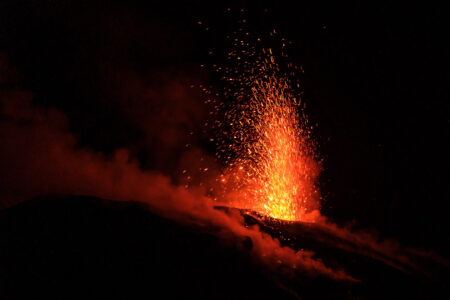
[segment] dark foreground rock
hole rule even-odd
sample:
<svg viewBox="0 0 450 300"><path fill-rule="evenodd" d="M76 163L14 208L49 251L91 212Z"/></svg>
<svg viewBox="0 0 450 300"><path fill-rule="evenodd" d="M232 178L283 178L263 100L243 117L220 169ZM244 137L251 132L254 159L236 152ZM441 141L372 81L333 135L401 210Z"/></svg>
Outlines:
<svg viewBox="0 0 450 300"><path fill-rule="evenodd" d="M245 218L248 223L259 223L265 231L274 236L295 236L284 241L293 247L310 249L329 264L338 264L363 281L355 284L334 281L326 278L303 278L293 281L287 280L252 260L250 256L251 242L241 241L224 243L212 230L180 224L157 216L141 204L116 202L87 197L51 197L32 200L0 212L0 299L24 298L37 299L223 299L292 299L299 296L305 299L411 299L445 299L446 285L445 278L441 280L429 280L411 273L405 273L374 259L333 247L332 236L313 226L304 224L280 226L267 226L259 219L246 214Z"/></svg>

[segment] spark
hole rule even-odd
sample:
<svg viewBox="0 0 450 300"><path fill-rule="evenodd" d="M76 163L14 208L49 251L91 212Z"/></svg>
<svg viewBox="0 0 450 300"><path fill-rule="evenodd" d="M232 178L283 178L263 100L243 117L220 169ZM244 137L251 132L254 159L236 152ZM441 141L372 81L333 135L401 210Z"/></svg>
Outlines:
<svg viewBox="0 0 450 300"><path fill-rule="evenodd" d="M301 95L296 88L299 84L291 84L295 74L291 62L285 67L279 66L277 58L286 59L285 53L277 53L271 48L257 48L255 43L248 42L248 35L235 33L233 46L233 50L228 52L229 65L214 69L228 85L224 93L228 101L215 106L215 115L224 116L224 120L214 120L221 132L216 139L219 149L216 154L227 166L221 177L224 193L238 195L239 199L235 206L254 210L260 213L277 219L288 220L302 220L307 212L318 208L320 197L316 182L320 168L316 158L315 145L312 135L312 128L309 124L301 99ZM259 37L255 39L260 44L263 38ZM273 37L276 32L274 29L269 35Z"/></svg>

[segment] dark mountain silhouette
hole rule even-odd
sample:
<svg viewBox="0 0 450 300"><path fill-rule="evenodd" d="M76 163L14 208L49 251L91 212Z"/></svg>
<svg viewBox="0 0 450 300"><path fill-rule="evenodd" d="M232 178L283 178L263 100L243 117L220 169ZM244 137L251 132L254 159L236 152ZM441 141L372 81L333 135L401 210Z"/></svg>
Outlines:
<svg viewBox="0 0 450 300"><path fill-rule="evenodd" d="M263 231L279 238L291 247L311 250L327 264L343 266L349 273L363 282L357 283L342 282L320 277L290 278L281 272L271 271L251 257L252 241L233 237L222 238L214 229L182 224L159 217L139 203L110 201L87 197L40 197L0 212L0 297L4 299L23 298L26 294L35 299L84 299L88 298L131 299L293 299L399 299L405 298L439 299L445 291L445 280L428 279L410 272L403 272L376 259L334 246L339 242L339 238L312 224L293 223L273 225L254 214L242 211L248 225L259 224Z"/></svg>

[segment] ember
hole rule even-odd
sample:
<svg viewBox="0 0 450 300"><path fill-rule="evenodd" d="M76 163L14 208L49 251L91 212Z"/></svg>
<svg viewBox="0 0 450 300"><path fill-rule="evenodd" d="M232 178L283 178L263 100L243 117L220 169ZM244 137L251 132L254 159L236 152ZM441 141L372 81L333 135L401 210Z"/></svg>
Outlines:
<svg viewBox="0 0 450 300"><path fill-rule="evenodd" d="M303 105L292 83L295 73L291 64L287 64L287 70L283 72L271 48L258 50L243 39L235 38L234 46L238 49L229 53L228 59L232 61L232 67L218 68L219 73L223 69L225 73L223 77L231 86L225 93L233 104L231 109L225 111L225 124L218 122L218 127L223 128L224 135L219 146L218 158L225 158L226 170L218 181L224 183L226 192L239 196L232 200L234 206L251 209L277 219L290 220L305 220L307 213L319 207L319 194L316 183L320 164L315 159L315 147ZM222 153L234 153L226 157ZM287 58L282 52L281 58Z"/></svg>

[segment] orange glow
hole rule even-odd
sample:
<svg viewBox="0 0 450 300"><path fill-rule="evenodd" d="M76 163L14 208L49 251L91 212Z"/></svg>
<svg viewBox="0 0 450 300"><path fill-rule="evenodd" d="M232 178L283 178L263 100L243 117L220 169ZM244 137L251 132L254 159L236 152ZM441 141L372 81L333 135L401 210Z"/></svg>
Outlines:
<svg viewBox="0 0 450 300"><path fill-rule="evenodd" d="M237 77L230 76L225 78L234 84L233 96L238 99L232 109L225 113L230 131L224 143L222 153L233 152L226 159L227 169L224 176L227 177L227 183L234 182L231 187L234 197L232 205L257 211L273 218L285 220L304 220L308 213L318 208L319 202L319 195L316 182L320 165L315 161L315 148L311 134L311 130L299 99L295 94L288 76L280 70L271 49L263 50L262 58L255 61L247 60L241 65L237 65L236 70L231 70L227 73L233 75L243 70ZM230 53L231 57L235 56L237 60L242 61L244 56L258 56L253 53L248 54L244 49L244 55L234 52Z"/></svg>
<svg viewBox="0 0 450 300"><path fill-rule="evenodd" d="M305 190L311 188L308 178L310 171L307 160L307 149L302 149L302 138L298 130L295 109L290 105L289 100L284 97L283 93L276 94L272 91L272 87L266 84L267 88L262 87L262 90L254 91L253 100L253 106L261 106L260 118L254 125L259 135L253 144L247 145L251 153L257 153L259 159L254 163L246 159L241 160L248 168L252 168L253 175L249 177L251 188L250 192L258 204L258 210L263 211L268 215L275 218L289 220L299 220L304 212L305 204L309 199Z"/></svg>

